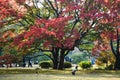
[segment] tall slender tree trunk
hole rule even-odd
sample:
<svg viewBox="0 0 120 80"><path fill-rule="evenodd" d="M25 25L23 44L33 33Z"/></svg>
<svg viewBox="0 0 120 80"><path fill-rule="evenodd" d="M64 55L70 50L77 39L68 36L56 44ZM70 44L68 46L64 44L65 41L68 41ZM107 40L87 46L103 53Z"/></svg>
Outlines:
<svg viewBox="0 0 120 80"><path fill-rule="evenodd" d="M0 46L0 57L2 54L2 48Z"/></svg>
<svg viewBox="0 0 120 80"><path fill-rule="evenodd" d="M116 28L117 34L117 40L116 44L117 42L116 53L116 61L114 65L114 69L116 70L120 70L120 58L119 45L120 45L119 40L120 40L119 37L119 33L118 28Z"/></svg>
<svg viewBox="0 0 120 80"><path fill-rule="evenodd" d="M53 60L52 59L53 63L53 69L57 69L58 67L58 62L59 50L58 48L54 48L52 52Z"/></svg>
<svg viewBox="0 0 120 80"><path fill-rule="evenodd" d="M120 70L120 53L119 49L120 45L119 47L120 44L119 41L120 43L119 39L120 41L119 37L119 33L118 28L116 28L117 36L116 45L117 43L116 49L114 49L112 37L110 41L111 49L116 59L115 63L114 64L114 69L116 70Z"/></svg>
<svg viewBox="0 0 120 80"><path fill-rule="evenodd" d="M58 62L54 60L53 63L53 69L57 69L58 63Z"/></svg>
<svg viewBox="0 0 120 80"><path fill-rule="evenodd" d="M23 55L23 58L22 63L23 61L22 66L22 67L26 67L25 61L25 57Z"/></svg>
<svg viewBox="0 0 120 80"><path fill-rule="evenodd" d="M61 50L60 55L58 68L59 70L63 70L64 66L64 60L65 54L65 50Z"/></svg>
<svg viewBox="0 0 120 80"><path fill-rule="evenodd" d="M120 56L117 56L116 59L116 61L114 65L114 69L116 70L120 70Z"/></svg>
<svg viewBox="0 0 120 80"><path fill-rule="evenodd" d="M56 54L54 54L53 61L53 69L57 69L58 65L58 55Z"/></svg>

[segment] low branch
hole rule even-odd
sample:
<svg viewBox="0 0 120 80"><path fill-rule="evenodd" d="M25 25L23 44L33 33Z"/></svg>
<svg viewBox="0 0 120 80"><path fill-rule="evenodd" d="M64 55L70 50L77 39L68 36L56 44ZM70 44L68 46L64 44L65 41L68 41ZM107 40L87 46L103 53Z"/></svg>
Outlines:
<svg viewBox="0 0 120 80"><path fill-rule="evenodd" d="M52 52L52 50L50 50L38 49L39 50L43 52Z"/></svg>
<svg viewBox="0 0 120 80"><path fill-rule="evenodd" d="M71 51L69 50L67 50L67 53L66 51L65 56Z"/></svg>

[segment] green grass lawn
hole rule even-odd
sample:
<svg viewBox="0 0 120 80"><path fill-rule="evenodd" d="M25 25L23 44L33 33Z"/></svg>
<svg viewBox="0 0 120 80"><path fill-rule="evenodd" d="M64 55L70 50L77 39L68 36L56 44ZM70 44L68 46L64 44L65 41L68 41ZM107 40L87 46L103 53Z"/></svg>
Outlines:
<svg viewBox="0 0 120 80"><path fill-rule="evenodd" d="M41 69L43 70L39 69L41 70L29 69L0 69L0 80L120 80L120 71L108 70L81 70L77 71L75 76L71 75L71 71L70 69L68 70L62 70L64 71L59 70Z"/></svg>

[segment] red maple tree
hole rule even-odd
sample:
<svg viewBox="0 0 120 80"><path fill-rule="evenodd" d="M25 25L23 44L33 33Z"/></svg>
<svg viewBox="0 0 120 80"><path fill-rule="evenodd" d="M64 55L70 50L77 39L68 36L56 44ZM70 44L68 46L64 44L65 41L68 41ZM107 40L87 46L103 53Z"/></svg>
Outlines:
<svg viewBox="0 0 120 80"><path fill-rule="evenodd" d="M24 4L20 4L22 3L26 0L0 0L0 48L2 48L7 44L8 46L7 41L9 43L10 40L14 38L16 34L15 35L14 30L10 29L12 30L3 30L10 25L16 23L20 20L19 19L23 17L27 10L26 9L23 5ZM7 55L1 56L0 57L0 65L2 62L1 61L5 61L4 64L6 64L7 66L9 63L11 67L11 60L9 60L13 58L8 54L9 55L5 54ZM5 60L2 60L3 57Z"/></svg>
<svg viewBox="0 0 120 80"><path fill-rule="evenodd" d="M101 1L103 0L99 0L102 5L101 9L103 9L103 11L101 11L101 15L102 15L99 21L98 27L97 29L101 36L101 37L102 38L97 41L101 43L98 44L97 43L93 49L93 54L98 54L103 50L107 50L105 51L110 50L113 52L113 53L116 59L114 66L114 69L120 69L120 64L119 60L120 62L120 58L119 43L119 34L120 30L119 32L120 20L120 0L110 0L112 1L107 0ZM115 45L117 46L114 46Z"/></svg>
<svg viewBox="0 0 120 80"><path fill-rule="evenodd" d="M63 69L64 57L72 50L76 47L78 46L82 39L88 32L92 30L96 20L98 20L101 15L95 13L98 13L99 7L98 10L95 6L99 4L95 2L94 0L92 4L90 1L75 0L77 1L65 0L57 0L53 1L47 0L48 1L44 1L41 8L45 8L48 14L47 15L46 13L47 17L38 17L42 15L37 16L37 17L34 23L29 29L25 31L17 37L15 38L14 43L18 45L19 48L29 47L33 45L39 46L39 50L44 51L48 51L52 53L49 57L52 59L54 65L53 68L56 69ZM36 7L35 5L34 7ZM49 5L49 9L48 7ZM49 10L50 9L52 10ZM36 43L38 44L35 44Z"/></svg>
<svg viewBox="0 0 120 80"><path fill-rule="evenodd" d="M40 10L41 8L45 9L46 13L44 17L39 11L38 13L36 16L32 23L33 23L30 27L17 37L15 39L14 43L18 45L20 47L18 48L30 47L34 45L39 46L39 50L44 51L48 51L52 53L53 54L49 56L52 60L54 65L54 69L63 69L64 58L69 52L70 51L74 49L74 47L78 46L82 39L82 38L86 36L88 32L94 29L100 33L109 32L111 32L108 30L116 29L116 27L117 25L118 27L120 18L119 13L120 9L119 7L120 1L118 0L110 0L112 1L104 0L56 0L52 1L50 0L46 0L42 2L34 2L43 5L40 7L38 7L37 4L33 4L33 5L25 8L31 10L29 14L34 14L33 10L30 9L34 8ZM23 2L20 1L20 0L18 1L21 5L25 3L24 2L24 0L22 0ZM101 47L99 47L99 49L104 49ZM27 11L25 10L19 10L22 11ZM5 17L9 17L7 16L5 15ZM30 16L33 17L32 15Z"/></svg>

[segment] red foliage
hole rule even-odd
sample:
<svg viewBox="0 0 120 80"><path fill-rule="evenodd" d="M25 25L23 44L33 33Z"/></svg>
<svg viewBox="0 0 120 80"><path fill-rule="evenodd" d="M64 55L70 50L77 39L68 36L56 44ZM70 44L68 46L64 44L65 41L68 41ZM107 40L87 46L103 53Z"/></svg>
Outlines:
<svg viewBox="0 0 120 80"><path fill-rule="evenodd" d="M27 11L25 8L25 7L22 7L20 4L17 4L15 0L0 0L0 24L3 24L7 22L6 19L10 17L16 17L16 19L22 18L21 17L23 17L24 13ZM21 2L22 0L19 0ZM0 27L2 27L0 26ZM18 1L18 0L17 0Z"/></svg>
<svg viewBox="0 0 120 80"><path fill-rule="evenodd" d="M99 54L103 51L110 51L111 49L110 45L108 43L104 43L99 40L96 40L94 43L95 46L94 47L92 50L92 55L95 56L99 57Z"/></svg>
<svg viewBox="0 0 120 80"><path fill-rule="evenodd" d="M95 13L97 13L97 17L98 21L97 28L95 28L97 32L98 31L100 30L101 31L100 33L101 39L99 39L97 44L95 44L95 48L94 46L92 53L95 55L99 55L100 52L106 50L111 50L110 45L109 46L110 42L109 42L112 38L112 40L116 40L117 39L117 35L116 31L117 33L116 28L117 30L120 25L120 0L96 0L99 2L96 2L101 4L101 8Z"/></svg>
<svg viewBox="0 0 120 80"><path fill-rule="evenodd" d="M0 42L7 42L10 38L13 39L16 35L11 31L7 31L5 32L4 32L0 38Z"/></svg>
<svg viewBox="0 0 120 80"><path fill-rule="evenodd" d="M4 65L3 64L7 65L7 68L9 64L10 68L13 61L15 58L15 56L8 54L4 54L6 55L0 56L0 65Z"/></svg>
<svg viewBox="0 0 120 80"><path fill-rule="evenodd" d="M28 46L32 45L32 44L36 39L43 40L44 40L43 46L45 47L49 47L49 48L54 45L54 46L58 47L62 47L71 48L74 46L74 41L79 38L78 30L76 29L72 31L74 32L71 32L71 36L72 36L71 38L67 38L67 34L68 36L67 32L68 32L66 27L65 27L68 23L69 20L72 20L73 17L69 16L70 17L63 17L55 18L47 20L43 19L36 19L35 24L34 26L31 26L30 30L22 34L15 38L15 44L18 44L19 48L25 47L27 44Z"/></svg>
<svg viewBox="0 0 120 80"><path fill-rule="evenodd" d="M119 13L120 9L120 1L118 0L93 0L92 4L89 0L88 1L88 2L85 0L74 0L76 1L68 0L57 0L57 3L55 4L59 4L59 7L57 8L62 8L61 11L60 15L58 12L59 16L54 16L54 19L52 16L48 19L42 19L44 18L36 19L36 20L34 25L30 26L30 29L24 33L15 38L15 44L16 44L21 48L26 46L27 45L32 45L36 39L41 40L43 40L44 47L51 47L51 46L63 48L71 48L75 45L75 41L78 39L80 39L81 34L79 31L79 29L83 29L81 31L85 32L93 27L91 24L93 21L95 24L95 30L98 30L98 32L100 27L101 28L101 25L112 25L109 27L115 27L119 25L120 23L120 17ZM73 21L77 18L81 21L80 26L79 24L77 28L74 28L71 32L71 28L68 27L68 23ZM114 39L117 37L109 31L108 31L104 29L103 30L101 36L101 37L105 36L109 39L111 37ZM101 50L104 50L105 45L104 47L101 43L99 47L96 47ZM54 9L58 9L54 6L53 4ZM58 10L59 13L59 9ZM101 30L103 29L100 29Z"/></svg>
<svg viewBox="0 0 120 80"><path fill-rule="evenodd" d="M0 15L0 21L4 19L5 18L10 15L14 15L15 11L9 6L7 5L9 5L9 1L7 0L0 0L0 13L1 17Z"/></svg>

